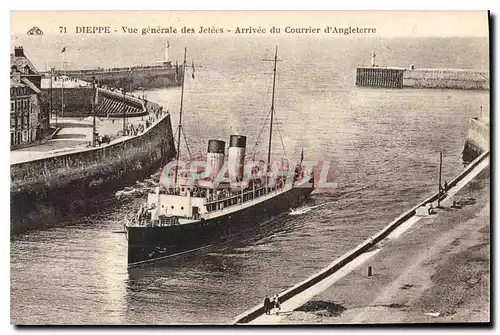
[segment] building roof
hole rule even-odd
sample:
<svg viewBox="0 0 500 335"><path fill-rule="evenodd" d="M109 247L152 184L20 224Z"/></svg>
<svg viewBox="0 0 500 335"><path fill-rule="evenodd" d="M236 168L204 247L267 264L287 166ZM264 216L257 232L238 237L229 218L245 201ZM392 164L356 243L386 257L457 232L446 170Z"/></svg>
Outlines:
<svg viewBox="0 0 500 335"><path fill-rule="evenodd" d="M14 54L10 54L10 58L11 68L15 66L19 72L24 73L24 69L28 66L30 71L30 74L38 74L37 70L29 60L26 56L15 56Z"/></svg>

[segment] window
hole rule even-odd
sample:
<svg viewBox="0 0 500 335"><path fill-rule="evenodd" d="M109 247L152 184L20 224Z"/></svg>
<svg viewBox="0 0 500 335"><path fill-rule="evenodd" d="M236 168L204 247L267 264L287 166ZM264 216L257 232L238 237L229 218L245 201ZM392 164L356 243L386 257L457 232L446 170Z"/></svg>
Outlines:
<svg viewBox="0 0 500 335"><path fill-rule="evenodd" d="M14 101L11 101L11 112L15 110L15 105Z"/></svg>
<svg viewBox="0 0 500 335"><path fill-rule="evenodd" d="M19 116L17 119L17 124L19 128L22 124L22 118Z"/></svg>
<svg viewBox="0 0 500 335"><path fill-rule="evenodd" d="M11 119L11 127L15 127L15 119L13 116Z"/></svg>
<svg viewBox="0 0 500 335"><path fill-rule="evenodd" d="M23 125L27 125L28 123L28 118L29 117L25 116L23 118Z"/></svg>

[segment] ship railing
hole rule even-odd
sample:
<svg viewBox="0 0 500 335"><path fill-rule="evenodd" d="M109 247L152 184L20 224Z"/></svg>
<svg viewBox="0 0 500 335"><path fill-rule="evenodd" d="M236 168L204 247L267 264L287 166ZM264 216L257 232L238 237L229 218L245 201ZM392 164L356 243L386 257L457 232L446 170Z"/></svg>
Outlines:
<svg viewBox="0 0 500 335"><path fill-rule="evenodd" d="M223 198L219 198L215 200L206 202L205 205L208 211L209 212L235 205L245 203L261 197L267 196L269 194L274 192L276 193L281 190L285 188L286 183L284 182L272 187L264 186L245 192L240 193ZM222 203L223 207L219 208Z"/></svg>

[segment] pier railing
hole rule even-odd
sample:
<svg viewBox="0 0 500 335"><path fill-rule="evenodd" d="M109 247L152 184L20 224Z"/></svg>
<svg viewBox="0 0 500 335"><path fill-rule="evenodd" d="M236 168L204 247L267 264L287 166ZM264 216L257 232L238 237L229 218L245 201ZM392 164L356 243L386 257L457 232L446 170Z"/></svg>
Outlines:
<svg viewBox="0 0 500 335"><path fill-rule="evenodd" d="M80 74L84 75L85 74L94 74L114 72L130 72L136 70L145 70L152 69L150 70L165 69L169 69L173 68L170 62L166 64L153 65L143 66L142 65L138 66L126 67L104 68L98 68L80 69L70 70L64 71L65 75Z"/></svg>
<svg viewBox="0 0 500 335"><path fill-rule="evenodd" d="M398 227L416 214L416 210L422 206L437 200L440 195L439 192L435 192L417 205L404 213L391 222L375 235L361 243L353 249L349 251L333 262L328 266L312 276L288 289L278 295L278 299L282 303L311 287L339 270L362 254L366 252L376 244L384 239ZM236 324L249 322L264 314L264 308L262 303L252 308L235 317L232 323ZM448 183L449 187L454 186L466 176L483 161L489 157L489 151L482 154L472 162Z"/></svg>
<svg viewBox="0 0 500 335"><path fill-rule="evenodd" d="M146 104L145 100L133 96L129 94L123 94L123 93L100 87L99 89L100 101L96 107L97 115L100 116L114 116L121 117L125 111L127 117L142 116L147 114Z"/></svg>
<svg viewBox="0 0 500 335"><path fill-rule="evenodd" d="M42 158L34 159L29 159L11 164L10 174L11 176L11 192L14 190L19 191L23 188L39 184L44 185L50 178L53 183L62 182L64 176L74 179L78 174L91 175L93 169L101 169L107 170L106 166L116 164L120 160L126 160L132 156L131 150L144 151L143 146L146 143L155 143L159 141L173 142L173 136L166 136L164 132L171 132L170 114L164 110L156 103L149 101L146 108L147 111L153 114L157 113L161 116L141 133L134 136L127 136L114 140L110 143L99 147L79 148L66 152L59 152ZM157 148L157 152L170 150L171 152L173 148L173 143L162 148ZM58 175L58 181L48 177Z"/></svg>

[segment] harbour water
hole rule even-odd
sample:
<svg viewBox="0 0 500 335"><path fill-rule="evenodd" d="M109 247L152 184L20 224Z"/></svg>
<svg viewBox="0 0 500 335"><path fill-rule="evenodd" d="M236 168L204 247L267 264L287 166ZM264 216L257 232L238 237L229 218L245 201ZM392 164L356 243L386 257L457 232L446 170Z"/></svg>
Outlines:
<svg viewBox="0 0 500 335"><path fill-rule="evenodd" d="M457 39L429 39L416 43L411 39L304 39L303 45L295 39L255 39L250 37L241 41L208 39L171 41L179 50L172 57L181 57L180 45L188 44L188 57L198 66L193 80L190 71L186 80L184 125L193 156L203 155L209 138L228 140L231 133L248 135L248 155L252 154L257 135L263 130L256 156L265 155L267 132L261 126L269 110L272 65L261 60L272 57L275 43L279 45L276 109L279 130L274 137L274 158L285 156L297 160L303 148L306 160L330 162L329 180L336 182L336 188L320 189L313 194L310 204L326 204L301 215L285 216L246 239L233 241L172 260L133 270L126 269L126 237L122 232L125 215L132 215L142 199L114 199L114 195L104 195L98 200L107 203L99 213L77 217L60 223L63 227L31 232L11 237L11 321L17 324L109 324L227 323L236 315L260 302L265 295L277 293L308 277L378 230L406 209L437 189L438 152L443 151L443 177L448 180L462 169L461 156L469 119L478 115L480 105L489 109L489 92L445 90L375 89L354 87L355 66L368 61L371 49L383 47L378 56L384 55L388 65L402 65L411 62L427 67L486 68L488 56L485 40ZM146 92L149 99L158 102L171 111L174 128L178 115L180 89L159 89ZM152 59L140 59L132 45L143 43L140 39L134 42L118 44L102 63L93 62L102 66L117 66L119 61L112 53L119 54L130 62L147 64ZM73 65L81 58L87 60L111 47L103 43L94 47L93 54L74 56ZM32 56L35 63L55 57L53 51ZM29 56L30 42L25 42L25 50ZM476 51L470 52L471 43L479 46ZM48 41L36 48L52 46ZM154 41L149 44L154 52L156 46Z"/></svg>

